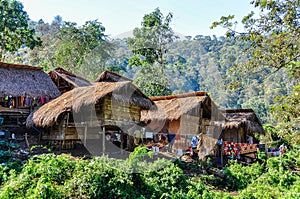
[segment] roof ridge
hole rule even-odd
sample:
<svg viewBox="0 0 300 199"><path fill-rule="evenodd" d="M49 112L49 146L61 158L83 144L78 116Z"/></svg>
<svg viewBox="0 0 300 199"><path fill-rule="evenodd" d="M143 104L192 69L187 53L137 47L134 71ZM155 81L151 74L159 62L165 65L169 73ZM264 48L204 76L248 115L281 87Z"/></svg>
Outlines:
<svg viewBox="0 0 300 199"><path fill-rule="evenodd" d="M160 96L150 97L150 98L152 101L167 100L178 98L192 97L199 96L207 96L209 95L205 92L197 91L199 92L194 92L181 94L175 95L164 96Z"/></svg>
<svg viewBox="0 0 300 199"><path fill-rule="evenodd" d="M250 108L247 108L243 109L229 109L221 110L222 113L245 113L254 112L254 110Z"/></svg>
<svg viewBox="0 0 300 199"><path fill-rule="evenodd" d="M21 64L8 63L4 62L0 62L0 67L7 68L25 69L32 70L43 71L43 68L41 67L27 65Z"/></svg>
<svg viewBox="0 0 300 199"><path fill-rule="evenodd" d="M109 73L125 80L126 81L130 81L132 82L133 80L129 78L124 76L112 71L108 70L104 70L96 79L94 82L98 82L102 80L107 74L108 73Z"/></svg>
<svg viewBox="0 0 300 199"><path fill-rule="evenodd" d="M61 67L58 67L53 70L48 72L48 74L53 71L55 71L57 73L66 75L71 76L75 78L77 78L87 82L91 83L91 82L83 77L80 76Z"/></svg>

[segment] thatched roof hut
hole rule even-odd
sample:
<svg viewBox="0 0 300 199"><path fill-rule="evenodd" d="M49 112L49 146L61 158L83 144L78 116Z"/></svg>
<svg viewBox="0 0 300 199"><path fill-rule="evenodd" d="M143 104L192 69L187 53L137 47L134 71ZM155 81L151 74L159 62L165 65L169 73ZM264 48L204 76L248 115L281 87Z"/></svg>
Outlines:
<svg viewBox="0 0 300 199"><path fill-rule="evenodd" d="M142 120L146 122L152 121L156 120L157 121L171 120L170 121L179 119L182 115L187 114L194 109L200 109L202 106L204 110L203 112L203 116L208 118L211 117L221 117L218 111L216 115L211 111L217 111L211 108L216 106L215 105L210 98L205 92L193 92L191 93L177 95L152 97L150 99L155 102L157 108L153 107L153 110L148 111L146 110L142 112Z"/></svg>
<svg viewBox="0 0 300 199"><path fill-rule="evenodd" d="M111 71L105 70L105 71L101 73L97 79L96 78L95 82L111 82L128 81L132 81L132 80L126 77L120 75Z"/></svg>
<svg viewBox="0 0 300 199"><path fill-rule="evenodd" d="M248 131L253 132L264 134L264 130L260 121L253 110L251 109L233 109L231 110L222 110L223 115L224 113L225 119L225 123L224 128L225 130L232 129L237 129L241 127L246 127Z"/></svg>
<svg viewBox="0 0 300 199"><path fill-rule="evenodd" d="M205 92L194 92L185 94L169 96L153 97L149 99L154 100L156 107L150 110L143 110L141 116L141 120L153 126L160 127L158 126L164 125L163 129L164 128L168 128L168 131L173 133L190 134L196 134L200 131L206 131L205 126L215 125L215 122L222 120L223 116L218 110L216 106L210 98Z"/></svg>
<svg viewBox="0 0 300 199"><path fill-rule="evenodd" d="M60 95L60 93L54 84L49 77L42 69L44 68L25 65L0 62L0 96L8 96L10 95L15 97L20 96L27 96L34 97L47 96L51 98L55 98Z"/></svg>
<svg viewBox="0 0 300 199"><path fill-rule="evenodd" d="M32 119L33 124L37 126L44 127L53 125L58 119L61 114L65 112L79 112L82 108L94 105L101 101L104 97L109 96L112 101L121 102L138 106L144 109L149 109L154 103L137 88L129 81L124 81L122 82L100 82L94 85L85 87L79 87L67 92L63 94L59 97L46 104L40 108L33 114Z"/></svg>
<svg viewBox="0 0 300 199"><path fill-rule="evenodd" d="M89 86L92 85L89 81L68 71L67 71L64 69L59 67L54 70L49 72L48 74L61 93L71 90L77 87Z"/></svg>

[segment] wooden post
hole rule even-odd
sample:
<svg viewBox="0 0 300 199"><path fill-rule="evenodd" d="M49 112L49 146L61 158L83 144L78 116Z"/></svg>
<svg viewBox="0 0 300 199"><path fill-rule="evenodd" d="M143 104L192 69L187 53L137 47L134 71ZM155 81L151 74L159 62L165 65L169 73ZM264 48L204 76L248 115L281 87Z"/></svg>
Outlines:
<svg viewBox="0 0 300 199"><path fill-rule="evenodd" d="M222 140L221 153L221 165L223 169L223 142Z"/></svg>
<svg viewBox="0 0 300 199"><path fill-rule="evenodd" d="M42 130L39 132L38 141L39 145L40 144L42 136L42 133L44 133L44 130Z"/></svg>
<svg viewBox="0 0 300 199"><path fill-rule="evenodd" d="M29 149L29 152L31 152L31 150L28 139L27 135L29 134L25 133L25 138L26 144Z"/></svg>
<svg viewBox="0 0 300 199"><path fill-rule="evenodd" d="M66 134L67 130L69 123L69 112L67 115L67 120L66 125L65 132Z"/></svg>
<svg viewBox="0 0 300 199"><path fill-rule="evenodd" d="M84 146L86 146L86 142L87 132L87 123L85 123L84 137Z"/></svg>
<svg viewBox="0 0 300 199"><path fill-rule="evenodd" d="M105 132L105 126L103 126L103 131L102 129L103 133L102 131L103 135L103 140L102 144L103 150L103 156L105 153L105 139L106 141Z"/></svg>
<svg viewBox="0 0 300 199"><path fill-rule="evenodd" d="M90 116L90 126L91 124L93 128L94 127L93 124L94 126L93 121L92 115L93 111L91 107Z"/></svg>
<svg viewBox="0 0 300 199"><path fill-rule="evenodd" d="M123 131L120 131L120 140L121 138L120 142L121 140L120 146L121 154L123 155L124 141L124 136L125 136Z"/></svg>
<svg viewBox="0 0 300 199"><path fill-rule="evenodd" d="M69 122L69 112L67 115L67 120L65 124L65 130L64 134L65 132L63 139L62 145L62 149L64 149L66 144L66 149L68 149L68 147L65 140L66 135Z"/></svg>

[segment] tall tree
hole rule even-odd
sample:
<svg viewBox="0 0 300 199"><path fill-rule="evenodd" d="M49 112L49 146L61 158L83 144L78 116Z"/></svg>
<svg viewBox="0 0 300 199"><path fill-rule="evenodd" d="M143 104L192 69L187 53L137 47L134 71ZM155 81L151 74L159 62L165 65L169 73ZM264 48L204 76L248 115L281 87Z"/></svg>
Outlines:
<svg viewBox="0 0 300 199"><path fill-rule="evenodd" d="M35 37L35 31L28 26L29 17L23 9L23 5L19 1L13 0L0 0L0 30L1 34L0 37L1 41L0 56L0 60L3 61L5 57L4 54L7 52L14 52L18 50L23 44L31 49L37 46L41 45L41 41L39 37Z"/></svg>
<svg viewBox="0 0 300 199"><path fill-rule="evenodd" d="M172 13L168 13L168 14L165 18L158 7L152 13L144 15L143 20L141 23L141 28L135 28L133 32L134 38L130 38L126 41L129 47L133 54L133 56L129 62L133 65L142 67L139 74L136 78L136 83L141 86L148 95L163 95L169 93L168 85L168 81L164 75L167 62L165 59L165 55L167 52L167 45L174 41L177 38L174 33L170 26L171 21L173 16ZM149 82L146 85L145 82ZM152 78L155 76L157 78Z"/></svg>
<svg viewBox="0 0 300 199"><path fill-rule="evenodd" d="M107 42L106 37L104 34L105 29L99 21L95 20L93 21L88 21L82 26L78 27L76 23L69 22L65 22L62 28L58 32L58 46L54 54L54 66L62 66L71 70L83 70L90 74L94 74L94 72L84 70L87 68L83 68L83 64L89 59L88 61L91 61L91 59L97 63L98 67L103 64L104 61L109 58L112 47L108 41ZM87 69L91 71L91 68Z"/></svg>
<svg viewBox="0 0 300 199"><path fill-rule="evenodd" d="M50 70L54 68L54 61L53 56L59 44L58 39L59 39L58 35L58 31L63 27L64 23L61 16L57 15L59 16L55 16L51 24L47 23L46 23L41 19L36 23L37 22L32 22L32 27L35 28L36 34L36 35L41 36L40 37L42 41L42 45L30 51L30 61L29 59L30 64L42 66L46 72L47 71Z"/></svg>
<svg viewBox="0 0 300 199"><path fill-rule="evenodd" d="M237 22L233 22L234 15L224 16L219 21L212 24L212 28L218 26L222 26L228 30L226 36L240 40L246 41L250 44L246 46L245 51L247 58L240 68L245 71L250 71L253 73L260 72L266 68L272 72L281 70L282 71L288 71L293 78L294 76L296 86L292 94L281 97L277 104L273 108L273 114L278 120L278 127L282 132L281 137L286 138L289 143L299 143L299 139L290 139L295 137L295 133L299 135L299 107L299 93L300 61L300 0L254 0L250 2L260 13L258 17L252 12L243 18L242 23L246 31L242 33L235 30L234 27ZM284 123L286 125L279 125Z"/></svg>
<svg viewBox="0 0 300 199"><path fill-rule="evenodd" d="M300 85L294 87L294 89L293 93L287 96L279 96L275 99L279 102L278 105L272 107L271 111L272 111L274 115L278 122L277 127L278 125L278 135L281 137L286 139L289 144L296 144L300 145Z"/></svg>

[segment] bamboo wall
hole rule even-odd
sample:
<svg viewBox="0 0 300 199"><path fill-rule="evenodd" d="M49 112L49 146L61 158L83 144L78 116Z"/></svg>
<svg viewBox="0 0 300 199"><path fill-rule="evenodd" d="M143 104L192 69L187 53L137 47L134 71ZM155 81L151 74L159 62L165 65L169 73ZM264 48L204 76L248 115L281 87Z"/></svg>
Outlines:
<svg viewBox="0 0 300 199"><path fill-rule="evenodd" d="M202 123L203 109L199 107L193 109L187 113L182 115L180 118L180 128L179 130L180 134L199 134L202 129L201 125Z"/></svg>
<svg viewBox="0 0 300 199"><path fill-rule="evenodd" d="M235 128L235 127L231 129L224 129L222 135L222 139L225 141L234 142L243 143L247 142L246 137L247 133L244 128L245 127L240 126L239 128Z"/></svg>
<svg viewBox="0 0 300 199"><path fill-rule="evenodd" d="M101 111L101 107L99 105L100 111L99 113L98 109L99 110L96 105L97 110L97 114L98 118L102 118L103 122L104 120L104 125L113 125L122 124L126 125L130 123L139 123L140 121L140 113L141 109L139 106L126 103L117 101L112 101L110 97L105 97L103 102L102 109L104 111Z"/></svg>
<svg viewBox="0 0 300 199"><path fill-rule="evenodd" d="M41 137L42 140L50 142L54 144L58 147L62 149L70 149L74 148L76 143L80 141L80 137L79 139L78 132L79 128L75 127L73 120L70 120L70 115L66 114L64 114L57 122L57 124L49 128L45 129L43 129Z"/></svg>

